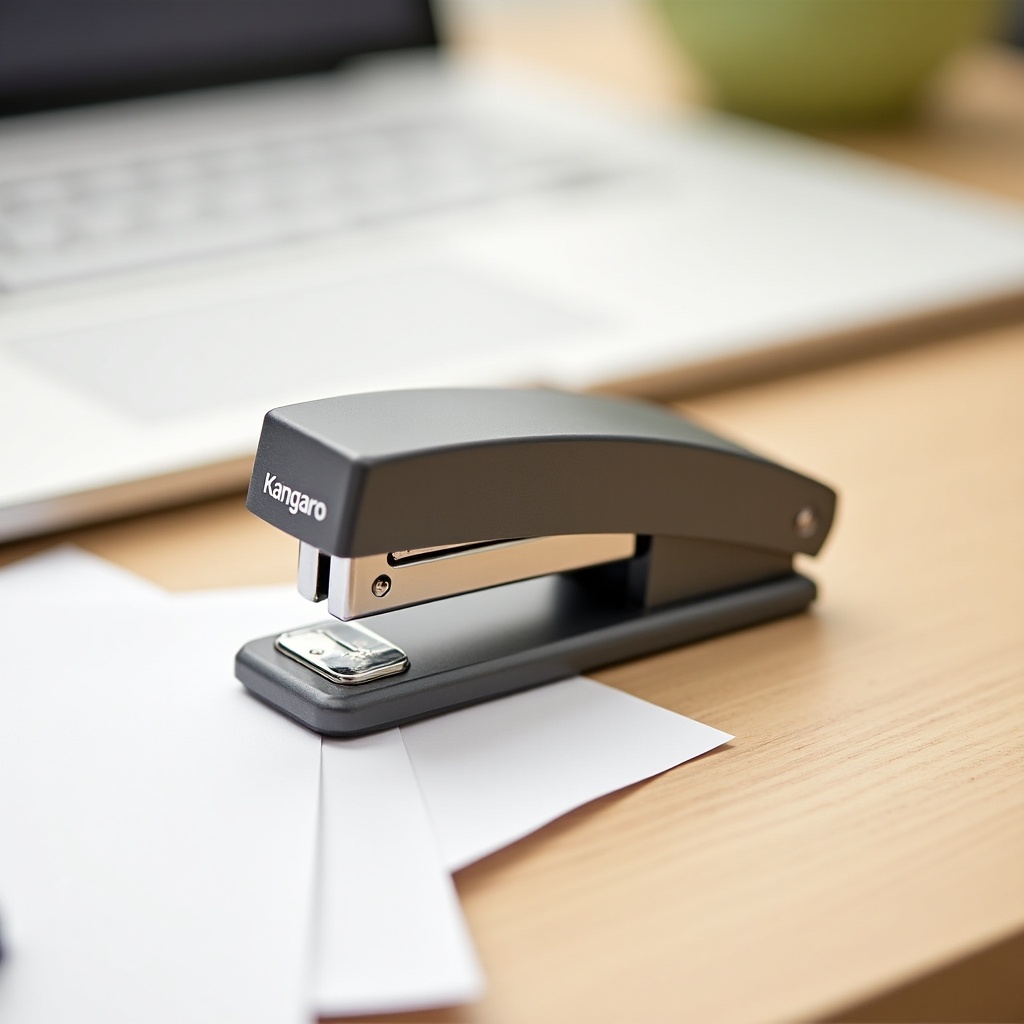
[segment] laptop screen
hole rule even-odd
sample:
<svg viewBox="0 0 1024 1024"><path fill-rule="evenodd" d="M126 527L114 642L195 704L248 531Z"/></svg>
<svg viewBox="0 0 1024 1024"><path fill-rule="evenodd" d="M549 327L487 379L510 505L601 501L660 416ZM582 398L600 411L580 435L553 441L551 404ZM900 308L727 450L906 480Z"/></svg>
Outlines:
<svg viewBox="0 0 1024 1024"><path fill-rule="evenodd" d="M331 69L348 57L372 52L436 45L436 34L428 0L0 0L0 115Z"/></svg>

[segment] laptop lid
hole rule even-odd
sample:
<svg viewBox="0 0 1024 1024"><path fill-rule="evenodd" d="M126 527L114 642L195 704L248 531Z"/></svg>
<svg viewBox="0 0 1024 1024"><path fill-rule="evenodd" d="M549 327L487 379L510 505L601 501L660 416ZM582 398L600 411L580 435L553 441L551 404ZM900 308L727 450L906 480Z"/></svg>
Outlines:
<svg viewBox="0 0 1024 1024"><path fill-rule="evenodd" d="M429 0L0 0L0 114L9 114L327 70L350 57L375 52L437 45L437 36Z"/></svg>

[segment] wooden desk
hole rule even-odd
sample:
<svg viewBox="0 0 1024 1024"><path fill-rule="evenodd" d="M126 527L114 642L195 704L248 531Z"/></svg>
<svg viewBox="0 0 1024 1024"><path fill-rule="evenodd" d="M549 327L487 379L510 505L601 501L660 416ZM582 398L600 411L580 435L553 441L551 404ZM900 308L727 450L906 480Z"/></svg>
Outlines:
<svg viewBox="0 0 1024 1024"><path fill-rule="evenodd" d="M822 558L806 568L822 585L816 612L596 673L605 682L737 734L728 748L592 805L456 877L490 983L489 997L477 1006L407 1019L484 1021L756 1021L808 1019L1024 1020L1024 973L1020 972L1024 903L1024 327L1011 327L692 401L686 410L749 445L833 483L842 494L838 526ZM244 513L240 497L78 532L73 540L172 589L292 579L293 542ZM915 978L945 969L926 983L886 996ZM49 542L7 548L4 561Z"/></svg>

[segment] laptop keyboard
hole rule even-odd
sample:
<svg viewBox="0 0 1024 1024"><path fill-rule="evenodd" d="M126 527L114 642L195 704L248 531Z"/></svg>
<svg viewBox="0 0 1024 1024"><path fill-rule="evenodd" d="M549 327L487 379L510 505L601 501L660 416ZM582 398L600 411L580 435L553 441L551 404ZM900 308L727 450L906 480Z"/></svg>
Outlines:
<svg viewBox="0 0 1024 1024"><path fill-rule="evenodd" d="M563 188L601 180L615 172L591 155L555 142L489 132L480 125L462 122L397 121L302 136L262 139L220 148L211 146L160 157L139 157L20 178L0 178L0 282L8 288L23 288L95 274L315 236L360 231L438 211L498 200L538 189Z"/></svg>

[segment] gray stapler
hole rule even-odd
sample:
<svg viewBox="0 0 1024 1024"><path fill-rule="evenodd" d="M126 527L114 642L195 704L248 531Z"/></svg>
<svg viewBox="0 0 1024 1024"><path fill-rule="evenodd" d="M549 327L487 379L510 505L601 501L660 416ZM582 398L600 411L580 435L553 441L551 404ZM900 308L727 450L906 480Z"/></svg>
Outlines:
<svg viewBox="0 0 1024 1024"><path fill-rule="evenodd" d="M248 642L236 657L236 675L253 694L325 736L347 736L370 732L805 609L817 594L813 582L792 570L794 553L817 554L832 524L836 498L832 489L716 436L661 407L634 401L534 390L451 389L384 392L337 397L274 409L265 417L247 500L250 511L299 540L298 589L311 601L325 600L332 620ZM372 616L372 629L356 621Z"/></svg>

